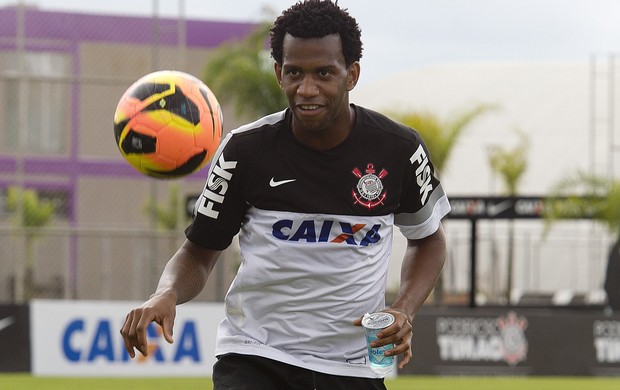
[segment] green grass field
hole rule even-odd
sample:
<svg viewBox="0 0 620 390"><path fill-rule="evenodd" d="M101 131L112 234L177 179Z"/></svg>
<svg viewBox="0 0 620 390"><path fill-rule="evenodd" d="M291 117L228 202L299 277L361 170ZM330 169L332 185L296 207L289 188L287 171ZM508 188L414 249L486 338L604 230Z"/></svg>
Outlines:
<svg viewBox="0 0 620 390"><path fill-rule="evenodd" d="M515 389L538 390L620 390L620 378L555 377L530 377L524 378L502 377L438 377L405 376L395 379L385 380L388 390L511 390ZM59 389L68 390L105 390L109 389L118 390L130 389L135 390L190 390L195 389L208 390L212 389L212 384L209 378L70 378L58 378L36 377L20 374L1 374L0 379L0 390L55 390Z"/></svg>

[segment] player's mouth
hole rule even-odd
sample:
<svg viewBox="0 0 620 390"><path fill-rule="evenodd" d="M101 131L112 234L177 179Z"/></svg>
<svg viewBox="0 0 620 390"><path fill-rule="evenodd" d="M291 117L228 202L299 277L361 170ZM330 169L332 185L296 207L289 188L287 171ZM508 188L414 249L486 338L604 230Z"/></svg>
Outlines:
<svg viewBox="0 0 620 390"><path fill-rule="evenodd" d="M297 104L296 107L298 112L303 115L316 115L321 113L325 107L323 105L315 104Z"/></svg>

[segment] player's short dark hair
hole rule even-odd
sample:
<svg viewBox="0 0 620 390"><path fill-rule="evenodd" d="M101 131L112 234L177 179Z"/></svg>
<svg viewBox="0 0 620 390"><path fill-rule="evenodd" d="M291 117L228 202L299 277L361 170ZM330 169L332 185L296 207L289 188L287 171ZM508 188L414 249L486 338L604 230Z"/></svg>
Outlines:
<svg viewBox="0 0 620 390"><path fill-rule="evenodd" d="M271 55L277 63L282 64L283 56L283 43L285 34L288 33L295 37L302 38L320 38L333 34L339 34L341 39L344 58L347 66L361 59L362 53L361 31L355 19L349 15L347 9L341 9L336 2L334 3L330 0L305 0L298 2L283 12L275 21L270 31Z"/></svg>

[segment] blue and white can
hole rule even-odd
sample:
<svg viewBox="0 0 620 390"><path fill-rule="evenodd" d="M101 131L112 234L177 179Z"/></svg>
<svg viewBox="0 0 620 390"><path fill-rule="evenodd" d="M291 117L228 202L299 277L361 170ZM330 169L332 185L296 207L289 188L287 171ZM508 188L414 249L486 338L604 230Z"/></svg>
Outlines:
<svg viewBox="0 0 620 390"><path fill-rule="evenodd" d="M362 319L362 325L365 329L366 339L369 357L370 367L373 371L379 374L384 375L391 371L394 366L394 356L385 356L385 351L394 348L394 344L389 344L384 346L372 348L369 343L378 339L377 333L393 324L395 320L395 318L392 314L383 312L377 312L375 313L366 313Z"/></svg>

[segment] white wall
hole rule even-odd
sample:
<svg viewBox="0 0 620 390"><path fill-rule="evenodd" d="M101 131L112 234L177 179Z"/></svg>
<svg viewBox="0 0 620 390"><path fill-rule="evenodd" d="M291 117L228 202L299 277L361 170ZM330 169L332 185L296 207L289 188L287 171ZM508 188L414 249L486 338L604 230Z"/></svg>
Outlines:
<svg viewBox="0 0 620 390"><path fill-rule="evenodd" d="M479 104L499 105L498 109L483 115L468 127L462 138L455 147L442 178L446 190L451 194L466 195L488 194L501 190L500 183L492 177L487 152L488 146L497 145L510 149L517 145L518 139L514 129L520 129L528 135L531 147L528 157L529 166L521 187L521 194L543 195L554 181L573 170L588 168L589 104L589 63L579 63L492 63L449 65L439 65L417 69L392 76L371 85L353 90L351 100L355 103L386 113L397 111L418 111L427 110L437 114L442 118L448 119Z"/></svg>
<svg viewBox="0 0 620 390"><path fill-rule="evenodd" d="M509 150L518 145L519 139L515 130L521 129L529 139L528 167L520 186L520 195L546 195L554 183L577 169L588 170L593 156L598 174L606 174L608 167L607 133L601 124L596 128L597 138L592 150L590 131L591 116L590 105L590 63L584 61L563 63L470 63L428 66L393 75L373 84L360 86L352 92L351 102L385 113L415 111L430 111L447 120L480 104L498 105L498 109L484 114L469 126L456 146L441 178L443 185L449 196L484 195L500 195L503 190L501 181L493 175L488 160L488 148L495 145ZM578 271L560 262L567 256L574 255L568 247L552 243L555 249L549 261L534 263L544 280L543 290L559 289L571 279L568 274ZM589 290L597 287L604 271L606 252L605 241L586 255L584 260L596 262L587 281L580 282L579 289ZM398 286L400 262L405 242L401 235L397 232L393 254L394 261L390 269L388 286ZM532 284L527 275L516 274L515 288L526 288ZM599 93L597 115L604 114L605 95ZM492 254L484 252L479 254L482 262L503 261L503 257L489 259ZM467 283L468 272L460 272L458 276L460 285ZM539 226L532 230L539 238L543 228ZM582 224L574 227L576 232L584 230ZM606 88L604 82L597 85L600 90ZM562 236L565 230L560 229L557 234ZM597 229L596 235L607 233ZM588 238L583 236L584 246ZM487 270L482 269L482 277Z"/></svg>

